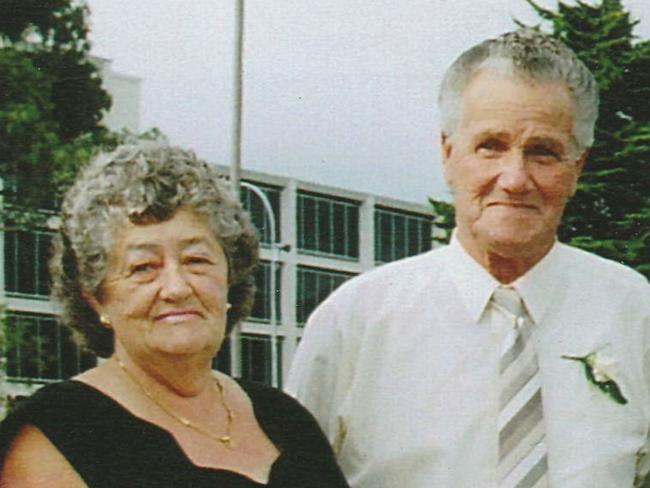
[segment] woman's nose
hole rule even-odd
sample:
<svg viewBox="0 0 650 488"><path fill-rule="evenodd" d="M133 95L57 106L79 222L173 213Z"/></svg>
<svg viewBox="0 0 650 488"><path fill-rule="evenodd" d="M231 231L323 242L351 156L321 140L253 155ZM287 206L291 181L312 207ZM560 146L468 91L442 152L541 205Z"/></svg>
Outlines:
<svg viewBox="0 0 650 488"><path fill-rule="evenodd" d="M184 272L179 265L167 266L162 275L162 281L160 293L161 298L165 300L174 301L185 298L190 294L192 289L188 282Z"/></svg>

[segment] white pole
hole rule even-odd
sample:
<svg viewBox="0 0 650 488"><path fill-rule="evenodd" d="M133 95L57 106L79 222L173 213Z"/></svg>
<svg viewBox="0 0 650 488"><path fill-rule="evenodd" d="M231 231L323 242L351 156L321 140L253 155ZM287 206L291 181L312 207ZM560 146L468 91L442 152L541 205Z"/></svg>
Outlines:
<svg viewBox="0 0 650 488"><path fill-rule="evenodd" d="M271 348L271 357L272 387L279 387L278 362L277 331L276 287L276 275L277 263L279 260L279 251L280 247L276 241L276 235L275 231L276 227L275 217L273 209L269 200L265 193L258 187L243 180L239 185L252 191L262 202L269 221L269 231L271 238L271 264L269 289L270 305Z"/></svg>
<svg viewBox="0 0 650 488"><path fill-rule="evenodd" d="M239 199L239 192L241 173L242 136L243 116L243 56L244 34L244 17L245 9L244 0L235 0L234 45L233 80L234 101L233 106L233 121L232 156L230 170L230 175L231 187L234 195Z"/></svg>

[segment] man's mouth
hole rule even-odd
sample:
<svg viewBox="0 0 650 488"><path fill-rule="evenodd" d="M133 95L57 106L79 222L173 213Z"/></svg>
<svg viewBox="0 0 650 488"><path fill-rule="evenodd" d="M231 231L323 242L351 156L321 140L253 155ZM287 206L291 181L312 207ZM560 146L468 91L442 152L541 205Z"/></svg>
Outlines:
<svg viewBox="0 0 650 488"><path fill-rule="evenodd" d="M487 207L498 206L503 206L508 207L534 210L538 209L537 205L525 202L509 201L497 201L493 202L487 203Z"/></svg>

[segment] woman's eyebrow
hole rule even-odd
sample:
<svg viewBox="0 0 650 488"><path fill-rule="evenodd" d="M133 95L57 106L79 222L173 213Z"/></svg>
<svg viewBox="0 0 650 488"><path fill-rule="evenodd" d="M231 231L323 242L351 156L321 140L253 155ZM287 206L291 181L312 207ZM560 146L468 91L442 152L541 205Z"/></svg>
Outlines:
<svg viewBox="0 0 650 488"><path fill-rule="evenodd" d="M133 243L126 246L126 252L135 251L145 251L154 252L161 246L151 243Z"/></svg>
<svg viewBox="0 0 650 488"><path fill-rule="evenodd" d="M207 238L200 236L196 236L198 237L193 237L181 240L180 242L181 246L182 249L189 247L197 245L208 245L208 247L210 243Z"/></svg>

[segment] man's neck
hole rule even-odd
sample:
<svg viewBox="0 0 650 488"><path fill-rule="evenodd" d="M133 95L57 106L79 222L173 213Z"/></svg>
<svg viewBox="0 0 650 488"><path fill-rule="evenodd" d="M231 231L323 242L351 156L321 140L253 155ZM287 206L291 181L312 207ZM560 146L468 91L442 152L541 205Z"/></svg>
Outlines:
<svg viewBox="0 0 650 488"><path fill-rule="evenodd" d="M505 257L495 253L488 252L483 255L480 263L488 272L502 284L507 284L511 283L523 275L536 264L539 260L533 262L523 259Z"/></svg>
<svg viewBox="0 0 650 488"><path fill-rule="evenodd" d="M461 232L457 232L457 238L459 242L468 254L502 284L508 284L513 282L525 274L537 264L550 250L553 246L554 240L545 246L530 246L525 249L519 249L515 250L511 249L482 248L473 241L465 239Z"/></svg>

